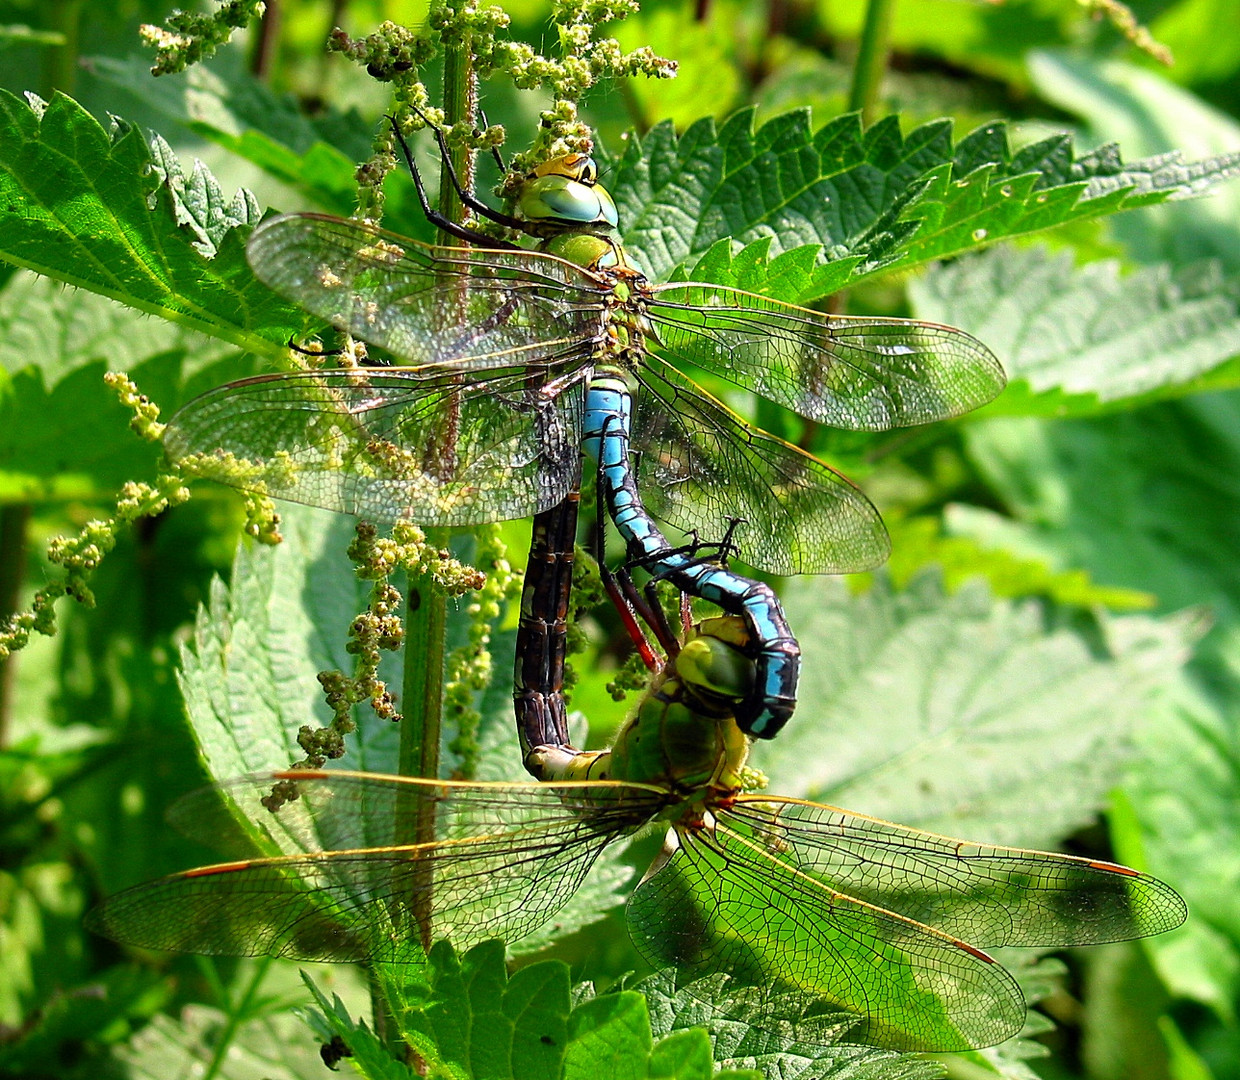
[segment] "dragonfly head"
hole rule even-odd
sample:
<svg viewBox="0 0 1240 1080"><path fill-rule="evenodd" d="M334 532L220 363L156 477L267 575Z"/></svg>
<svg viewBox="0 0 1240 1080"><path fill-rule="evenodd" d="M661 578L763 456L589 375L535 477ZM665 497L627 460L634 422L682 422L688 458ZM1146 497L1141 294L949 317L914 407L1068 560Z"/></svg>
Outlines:
<svg viewBox="0 0 1240 1080"><path fill-rule="evenodd" d="M730 615L702 621L696 634L684 644L675 661L678 676L688 691L703 703L731 710L751 693L755 677L754 661L744 650L747 635L742 620Z"/></svg>
<svg viewBox="0 0 1240 1080"><path fill-rule="evenodd" d="M522 185L516 200L516 209L519 216L543 228L554 227L570 230L594 225L614 229L619 221L614 201L606 189L597 183L597 167L592 158L579 154L570 154L544 163L535 169Z"/></svg>

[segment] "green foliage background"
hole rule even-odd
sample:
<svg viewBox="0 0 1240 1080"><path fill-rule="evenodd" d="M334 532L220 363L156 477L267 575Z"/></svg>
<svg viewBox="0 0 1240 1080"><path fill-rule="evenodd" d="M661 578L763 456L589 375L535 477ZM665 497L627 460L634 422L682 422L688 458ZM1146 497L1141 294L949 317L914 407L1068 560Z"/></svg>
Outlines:
<svg viewBox="0 0 1240 1080"><path fill-rule="evenodd" d="M1134 9L1177 57L1164 71L1071 0L986 4L901 0L877 126L842 118L862 3L715 3L701 22L688 2L651 2L613 32L681 62L675 83L602 85L586 101L628 243L654 278L691 274L806 302L840 292L848 311L908 314L963 326L995 349L1013 384L983 413L914 433L868 436L821 430L732 396L766 428L812 447L861 482L887 516L895 548L889 568L862 580L787 580L779 586L807 659L796 721L754 756L777 790L972 839L1111 855L1167 879L1189 900L1188 926L1160 939L1051 958L1003 956L1055 1023L1033 1013L1025 1038L945 1064L957 1076L1219 1079L1240 1074L1240 390L1240 184L1223 185L1240 152L1240 7L1235 0L1153 0ZM368 1075L408 1076L357 1023L371 1012L361 976L346 968L313 971L313 998L292 965L130 955L80 929L81 914L102 894L216 857L164 823L167 805L208 779L288 764L298 726L327 716L313 673L348 664L343 630L364 597L344 558L349 522L291 508L278 549L242 542L239 500L205 484L192 501L123 537L96 577L94 611L62 604L60 636L39 640L3 668L0 727L0 1071L19 1076L269 1076L323 1076L315 1041L345 1034ZM353 210L355 163L366 157L385 90L321 48L332 5L286 1L277 57L265 83L249 75L244 41L184 75L152 80L138 51L137 23L161 21L171 4L77 5L0 4L0 279L0 601L15 610L57 570L42 557L45 540L104 513L121 482L153 477L158 452L133 437L101 373L125 369L167 413L204 388L273 364L304 318L254 283L243 258L244 229L264 208ZM400 1030L444 1076L709 1076L713 1064L787 1076L921 1077L938 1065L865 1049L774 1046L742 1023L714 1026L713 1058L699 1007L657 982L591 997L642 963L628 946L619 907L641 858L618 851L550 931L512 945L522 967L509 975L499 949L437 955L424 977L399 988ZM508 688L512 634L497 634L495 680L480 697L483 778L517 777ZM598 612L573 698L600 738L623 714L607 694L618 631ZM522 149L543 102L493 79L482 88L487 115ZM418 26L419 4L355 2L338 17L358 36L388 17ZM391 769L395 734L366 721L350 765ZM517 38L543 43L549 10L540 0L507 3ZM390 180L388 225L424 234L405 182ZM523 561L529 525L504 526L512 562ZM552 1051L528 1036L551 1025L563 1036ZM51 103L42 115L19 96L29 89Z"/></svg>

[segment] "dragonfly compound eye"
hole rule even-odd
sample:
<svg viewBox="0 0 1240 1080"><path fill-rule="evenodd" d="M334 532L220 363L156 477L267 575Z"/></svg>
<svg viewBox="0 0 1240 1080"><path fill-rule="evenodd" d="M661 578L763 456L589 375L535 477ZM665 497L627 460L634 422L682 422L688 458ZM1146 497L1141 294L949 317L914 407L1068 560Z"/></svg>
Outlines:
<svg viewBox="0 0 1240 1080"><path fill-rule="evenodd" d="M737 648L715 637L700 636L687 641L676 658L676 667L681 680L693 689L739 702L750 694L754 680L754 662Z"/></svg>
<svg viewBox="0 0 1240 1080"><path fill-rule="evenodd" d="M566 228L593 225L615 228L618 222L616 207L609 193L600 185L584 182L572 176L553 173L535 178L525 184L517 200L517 208L520 216L528 221L538 223L554 222L563 224Z"/></svg>

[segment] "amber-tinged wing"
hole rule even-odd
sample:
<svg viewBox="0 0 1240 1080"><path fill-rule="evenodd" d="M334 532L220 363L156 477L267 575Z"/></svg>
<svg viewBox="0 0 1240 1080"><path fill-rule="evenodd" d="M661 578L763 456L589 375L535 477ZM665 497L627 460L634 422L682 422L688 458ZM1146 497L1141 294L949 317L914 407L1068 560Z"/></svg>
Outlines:
<svg viewBox="0 0 1240 1080"><path fill-rule="evenodd" d="M667 798L657 789L625 784L497 784L444 782L351 773L298 772L225 784L224 794L251 810L278 780L293 783L298 796L275 812L279 825L263 824L264 831L302 850L292 854L217 864L136 886L110 898L88 915L88 927L105 936L144 948L223 955L271 955L306 960L376 960L413 963L422 959L422 942L445 937L461 950L493 936L517 940L549 919L571 897L604 845L647 820Z"/></svg>
<svg viewBox="0 0 1240 1080"><path fill-rule="evenodd" d="M833 889L929 925L980 947L1085 945L1156 935L1181 925L1188 912L1181 896L1160 880L1113 863L1053 853L975 844L805 801L745 795L724 815L730 829L765 848L773 857Z"/></svg>
<svg viewBox="0 0 1240 1080"><path fill-rule="evenodd" d="M718 973L727 974L735 985L784 1004L800 994L808 1010L850 1014L856 1022L843 1041L914 1051L956 1051L996 1044L1020 1031L1026 1007L1013 978L985 953L934 929L826 887L815 878L799 872L751 838L732 831L721 823L718 830L681 830L679 850L638 888L628 907L630 930L639 949L651 963L676 968L692 993L695 979Z"/></svg>

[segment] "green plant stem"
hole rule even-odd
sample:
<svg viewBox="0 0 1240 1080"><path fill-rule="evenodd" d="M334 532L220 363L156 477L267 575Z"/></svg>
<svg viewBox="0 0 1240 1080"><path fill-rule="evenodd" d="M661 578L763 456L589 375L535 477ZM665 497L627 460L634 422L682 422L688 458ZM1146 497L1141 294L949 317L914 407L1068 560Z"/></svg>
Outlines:
<svg viewBox="0 0 1240 1080"><path fill-rule="evenodd" d="M472 64L471 41L466 37L460 44L446 51L444 61L444 109L446 123L451 126L463 120L472 121L477 109L477 78ZM441 212L452 221L461 222L466 220L466 210L446 171L442 170L440 179L439 206ZM460 183L467 190L473 190L475 154L466 144L450 147L452 163ZM448 243L457 243L456 239L449 239Z"/></svg>
<svg viewBox="0 0 1240 1080"><path fill-rule="evenodd" d="M30 504L10 504L0 507L0 625L17 612L25 562L27 525L31 512ZM0 750L7 746L11 711L11 699L15 657L0 658Z"/></svg>
<svg viewBox="0 0 1240 1080"><path fill-rule="evenodd" d="M64 43L49 50L48 65L47 92L43 95L50 99L51 91L58 90L71 96L75 89L80 49L80 27L84 0L54 0L50 9L51 28L63 35Z"/></svg>
<svg viewBox="0 0 1240 1080"><path fill-rule="evenodd" d="M401 705L403 716L399 753L399 771L401 775L434 778L438 770L438 748L441 734L447 604L445 592L427 575L410 576L407 582L405 664ZM445 546L447 538L445 530L432 530L427 541L434 546Z"/></svg>
<svg viewBox="0 0 1240 1080"><path fill-rule="evenodd" d="M883 76L886 70L889 53L888 44L891 18L893 13L895 0L869 0L858 51L849 101L849 109L861 111L863 123L867 125L873 122Z"/></svg>
<svg viewBox="0 0 1240 1080"><path fill-rule="evenodd" d="M447 596L428 574L408 579L406 619L399 771L402 776L438 777L442 719L447 610ZM474 117L477 89L469 34L460 34L446 44L444 59L444 108L447 125ZM398 806L398 843L427 844L435 839L434 803L422 798L414 811ZM414 874L410 908L424 949L429 950L433 935L433 895L428 863L425 875ZM463 220L464 208L444 169L440 186L440 211L454 220ZM454 167L462 185L472 185L472 153L467 147L452 149ZM428 530L427 542L435 548L447 547L447 530ZM440 435L445 441L454 438L455 424L449 419Z"/></svg>

